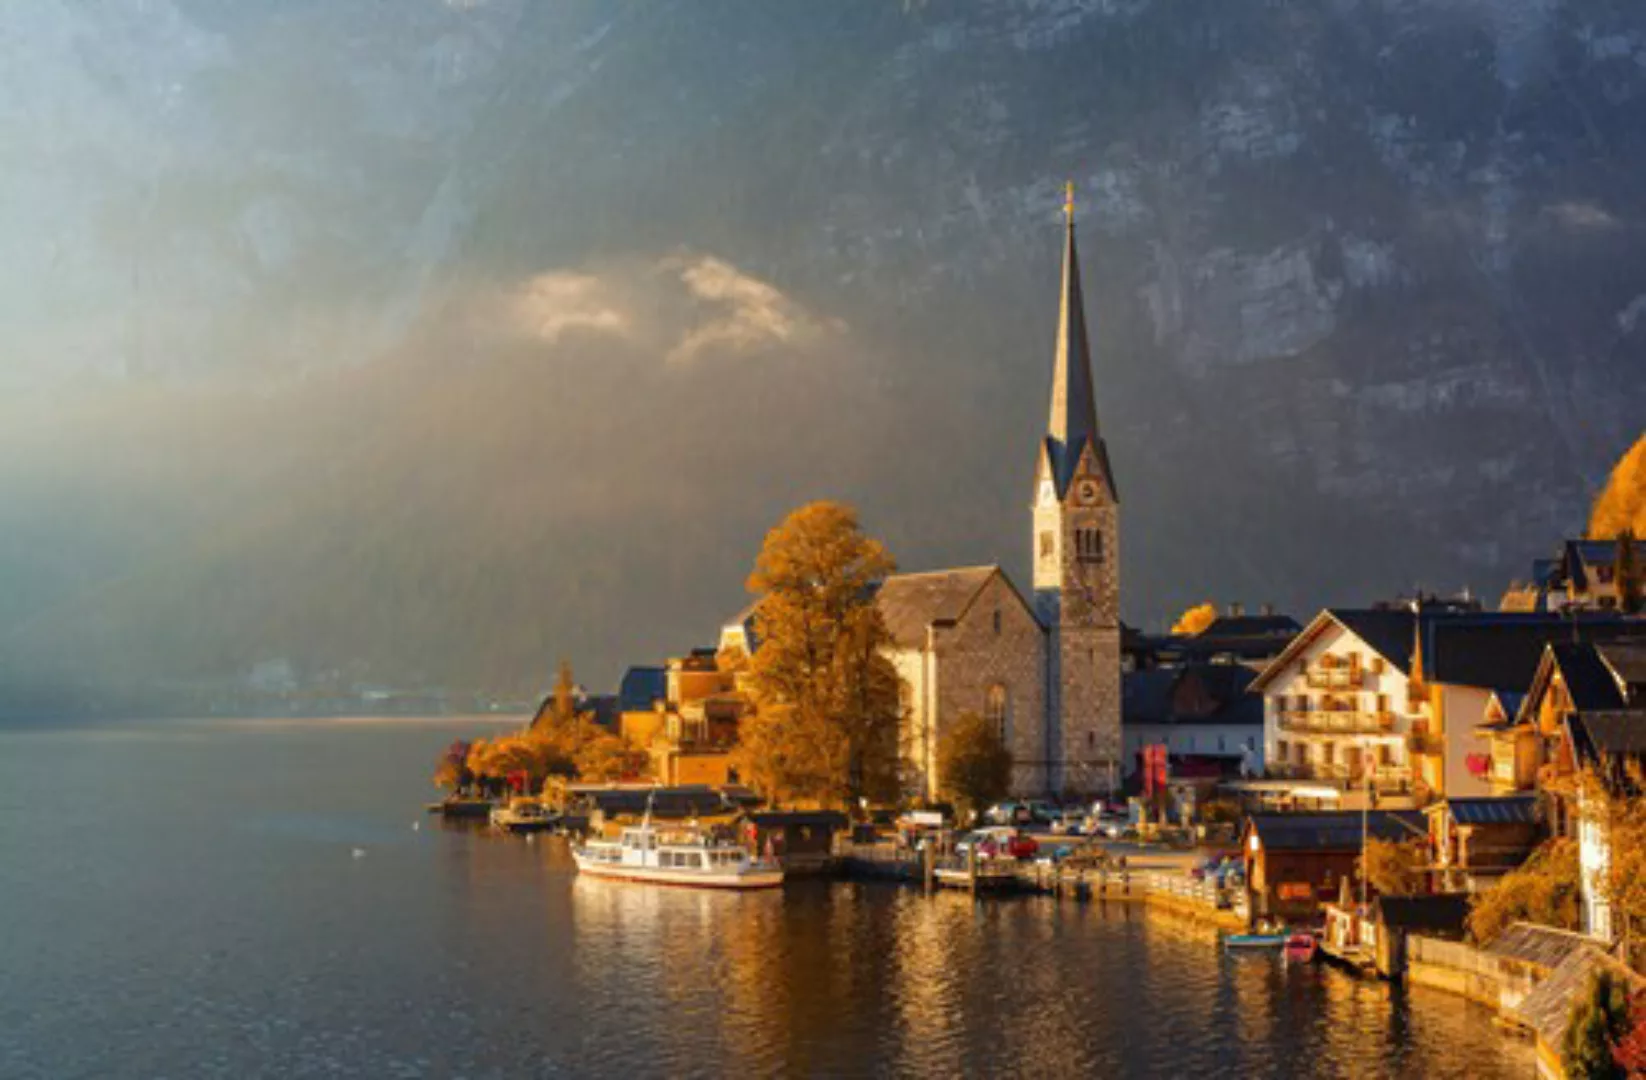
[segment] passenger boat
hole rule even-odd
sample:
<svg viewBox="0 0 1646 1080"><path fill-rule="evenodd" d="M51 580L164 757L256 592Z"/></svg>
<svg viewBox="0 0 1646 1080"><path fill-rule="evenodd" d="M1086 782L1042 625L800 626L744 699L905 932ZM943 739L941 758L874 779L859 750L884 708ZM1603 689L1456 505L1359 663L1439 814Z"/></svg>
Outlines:
<svg viewBox="0 0 1646 1080"><path fill-rule="evenodd" d="M492 808L489 817L492 826L514 833L528 833L550 830L555 824L555 817L539 802L519 801Z"/></svg>
<svg viewBox="0 0 1646 1080"><path fill-rule="evenodd" d="M592 840L572 850L579 872L594 877L679 886L743 890L780 887L785 873L777 861L754 859L741 845L712 839L697 830L665 832L651 825L649 819L640 825L623 829L617 840Z"/></svg>
<svg viewBox="0 0 1646 1080"><path fill-rule="evenodd" d="M1289 937L1284 934L1247 933L1249 934L1229 934L1224 938L1225 949L1232 950L1274 949L1284 947Z"/></svg>
<svg viewBox="0 0 1646 1080"><path fill-rule="evenodd" d="M1314 962L1317 958L1318 942L1314 935L1309 933L1298 933L1290 936L1285 940L1283 955L1286 962L1306 964Z"/></svg>

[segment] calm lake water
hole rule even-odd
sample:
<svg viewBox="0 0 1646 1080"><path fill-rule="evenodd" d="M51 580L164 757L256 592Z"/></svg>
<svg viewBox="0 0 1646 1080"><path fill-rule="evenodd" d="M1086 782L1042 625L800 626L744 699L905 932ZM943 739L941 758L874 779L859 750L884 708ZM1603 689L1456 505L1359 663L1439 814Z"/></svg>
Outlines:
<svg viewBox="0 0 1646 1080"><path fill-rule="evenodd" d="M1499 1035L1486 1011L1440 994L1400 995L1329 969L1291 970L1272 957L1223 957L1212 934L1166 916L1035 898L983 901L881 885L809 883L755 896L702 893L576 879L563 847L441 827L421 813L433 756L448 740L498 726L446 721L142 722L97 729L0 731L0 1077L17 1078L320 1076L398 1077L875 1075L1485 1077L1533 1074L1527 1047Z"/></svg>

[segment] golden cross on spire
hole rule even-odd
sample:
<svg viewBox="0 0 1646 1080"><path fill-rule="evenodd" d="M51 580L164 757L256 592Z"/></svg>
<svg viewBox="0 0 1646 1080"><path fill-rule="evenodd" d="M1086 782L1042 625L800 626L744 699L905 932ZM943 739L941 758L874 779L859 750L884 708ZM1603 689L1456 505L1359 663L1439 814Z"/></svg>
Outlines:
<svg viewBox="0 0 1646 1080"><path fill-rule="evenodd" d="M1074 196L1074 182L1071 180L1066 182L1065 189L1065 200L1064 207L1066 224L1072 225L1074 221L1074 213L1075 209Z"/></svg>

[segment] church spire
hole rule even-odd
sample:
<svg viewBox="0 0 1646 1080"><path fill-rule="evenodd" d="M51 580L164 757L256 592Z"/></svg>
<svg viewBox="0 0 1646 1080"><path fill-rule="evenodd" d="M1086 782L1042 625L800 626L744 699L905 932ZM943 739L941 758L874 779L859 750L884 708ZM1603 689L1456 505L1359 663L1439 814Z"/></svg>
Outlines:
<svg viewBox="0 0 1646 1080"><path fill-rule="evenodd" d="M1074 222L1074 197L1072 181L1065 188L1065 244L1061 294L1047 440L1047 446L1059 496L1064 493L1084 447L1090 443L1113 497L1114 487L1105 449L1098 430Z"/></svg>

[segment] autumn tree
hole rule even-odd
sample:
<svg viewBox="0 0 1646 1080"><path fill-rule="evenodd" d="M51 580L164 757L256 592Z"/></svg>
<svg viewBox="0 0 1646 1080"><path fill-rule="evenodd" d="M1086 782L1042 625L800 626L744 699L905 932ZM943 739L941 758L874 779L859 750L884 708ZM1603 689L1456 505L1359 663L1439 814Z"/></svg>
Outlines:
<svg viewBox="0 0 1646 1080"><path fill-rule="evenodd" d="M1209 601L1198 605L1192 606L1184 611L1172 626L1171 633L1181 635L1198 635L1208 628L1217 618L1217 607Z"/></svg>
<svg viewBox="0 0 1646 1080"><path fill-rule="evenodd" d="M647 768L649 761L648 755L634 748L620 737L591 723L582 734L572 756L572 761L579 778L588 781L612 782L637 776Z"/></svg>
<svg viewBox="0 0 1646 1080"><path fill-rule="evenodd" d="M1629 1034L1630 1004L1626 979L1602 966L1592 974L1583 992L1574 998L1569 1019L1561 1044L1561 1061L1566 1076L1572 1080L1623 1080L1628 1074L1615 1057L1616 1046Z"/></svg>
<svg viewBox="0 0 1646 1080"><path fill-rule="evenodd" d="M1489 942L1515 921L1527 921L1574 931L1579 927L1581 885L1578 847L1572 839L1558 836L1543 843L1521 867L1503 876L1493 887L1474 896L1467 922L1468 935L1477 943Z"/></svg>
<svg viewBox="0 0 1646 1080"><path fill-rule="evenodd" d="M474 775L469 769L467 763L472 744L465 740L454 740L437 758L433 781L436 786L447 788L455 793L464 790L474 780Z"/></svg>
<svg viewBox="0 0 1646 1080"><path fill-rule="evenodd" d="M1617 463L1596 501L1591 512L1588 535L1595 538L1608 539L1618 537L1629 531L1635 537L1646 538L1646 435L1642 435Z"/></svg>
<svg viewBox="0 0 1646 1080"><path fill-rule="evenodd" d="M754 627L761 645L748 660L748 680L757 711L740 723L738 769L771 797L856 807L862 798L889 802L898 791L899 678L884 653L891 640L873 598L874 589L896 566L880 543L862 533L855 510L834 502L815 502L795 510L767 536L747 585L759 598Z"/></svg>
<svg viewBox="0 0 1646 1080"><path fill-rule="evenodd" d="M1414 895L1425 891L1427 883L1425 871L1429 861L1426 843L1416 838L1405 841L1371 839L1366 843L1364 872L1370 888L1381 895L1394 896Z"/></svg>
<svg viewBox="0 0 1646 1080"><path fill-rule="evenodd" d="M960 715L938 741L938 765L940 790L966 817L973 817L981 810L1003 798L1009 791L1014 759L997 726L975 713L967 712Z"/></svg>

